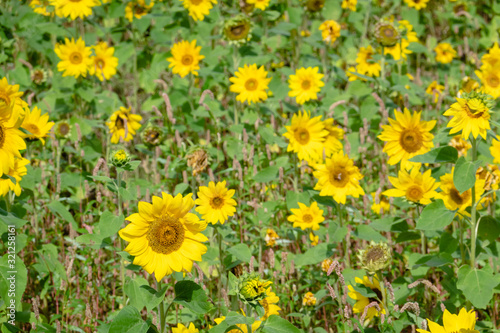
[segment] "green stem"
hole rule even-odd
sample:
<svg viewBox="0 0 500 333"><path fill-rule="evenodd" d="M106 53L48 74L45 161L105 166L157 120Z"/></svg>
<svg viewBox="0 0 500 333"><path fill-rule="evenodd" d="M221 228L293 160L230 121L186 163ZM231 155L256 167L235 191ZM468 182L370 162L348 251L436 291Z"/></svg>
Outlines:
<svg viewBox="0 0 500 333"><path fill-rule="evenodd" d="M218 225L215 225L215 228L218 246L219 252L220 265L219 269L218 290L218 295L219 311L222 307L222 296L221 292L223 287L223 277L225 269L224 268L224 262L222 246L222 236L218 228L222 226Z"/></svg>
<svg viewBox="0 0 500 333"><path fill-rule="evenodd" d="M345 259L345 262L348 268L350 266L350 262L346 240L346 239L347 236L342 239L342 247ZM336 202L337 209L337 213L339 221L340 228L344 227L343 226L343 215L342 208L340 204L341 203Z"/></svg>
<svg viewBox="0 0 500 333"><path fill-rule="evenodd" d="M385 77L385 48L386 47L382 46L382 50L381 67L381 76L380 74L381 79L384 79Z"/></svg>
<svg viewBox="0 0 500 333"><path fill-rule="evenodd" d="M477 235L476 206L477 208L476 202L475 183L471 189L472 208L471 209L471 251L470 266L474 269L476 265L475 258L476 260L476 239ZM472 162L475 162L477 159L477 145L476 140L474 137L471 139L472 151Z"/></svg>
<svg viewBox="0 0 500 333"><path fill-rule="evenodd" d="M160 323L160 333L163 333L165 328L166 315L166 311L164 309L164 300L162 300L159 305L159 310L158 308ZM160 280L157 284L157 288L159 292L162 289L161 282Z"/></svg>
<svg viewBox="0 0 500 333"><path fill-rule="evenodd" d="M123 257L120 261L120 278L122 287L123 299L123 304L121 305L125 306L127 301L125 291L125 270L124 261ZM119 189L120 189L121 180L121 176L120 172L117 167L116 171L117 175L117 182L116 186L117 190L118 210L118 216L122 216L121 198ZM120 237L119 236L120 242L120 247L122 251L126 248L125 247L124 240Z"/></svg>
<svg viewBox="0 0 500 333"><path fill-rule="evenodd" d="M381 271L377 271L377 276L379 281L380 289L382 296L382 307L388 307L386 303L387 301L387 297L384 283L383 276ZM382 308L381 309L382 311Z"/></svg>

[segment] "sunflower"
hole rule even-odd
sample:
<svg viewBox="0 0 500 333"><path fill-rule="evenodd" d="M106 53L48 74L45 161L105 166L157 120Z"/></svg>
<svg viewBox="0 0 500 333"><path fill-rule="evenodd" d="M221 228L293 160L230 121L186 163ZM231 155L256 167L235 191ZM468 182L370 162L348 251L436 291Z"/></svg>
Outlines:
<svg viewBox="0 0 500 333"><path fill-rule="evenodd" d="M482 71L475 71L476 74L481 81L483 86L482 87L483 91L487 94L491 95L494 99L500 97L500 63L494 67L488 66L482 66Z"/></svg>
<svg viewBox="0 0 500 333"><path fill-rule="evenodd" d="M251 39L252 23L248 17L242 14L240 14L235 17L227 20L224 24L223 30L225 39L234 44L239 45L243 44Z"/></svg>
<svg viewBox="0 0 500 333"><path fill-rule="evenodd" d="M430 83L426 90L426 92L428 95L432 95L434 98L434 103L437 103L439 99L439 97L442 93L443 92L445 87L444 86L437 83L437 81L434 81Z"/></svg>
<svg viewBox="0 0 500 333"><path fill-rule="evenodd" d="M475 330L476 317L476 313L472 310L468 311L464 308L462 308L458 315L452 314L446 309L445 309L443 317L443 326L440 325L428 319L427 320L430 331L425 330L421 329L417 329L417 333L452 333L456 332L465 333L479 333L479 331Z"/></svg>
<svg viewBox="0 0 500 333"><path fill-rule="evenodd" d="M155 273L155 277L158 282L166 275L176 272L190 272L194 261L201 261L203 254L207 252L207 247L201 243L209 240L201 232L206 229L206 222L202 221L194 214L188 212L193 208L194 204L190 194L184 197L180 194L174 197L162 191L162 197L153 196L152 203L139 202L138 212L126 218L131 223L119 231L120 237L129 243L125 250L135 257L133 263L141 266L150 274Z"/></svg>
<svg viewBox="0 0 500 333"><path fill-rule="evenodd" d="M403 169L399 171L398 178L394 177L389 177L389 181L396 188L387 190L381 194L391 197L404 197L409 201L426 205L431 203L431 199L437 195L436 189L440 186L431 175L431 171L430 169L421 174L418 167L413 167L410 173Z"/></svg>
<svg viewBox="0 0 500 333"><path fill-rule="evenodd" d="M190 323L188 327L184 326L183 324L179 323L177 326L172 328L172 333L196 333L200 331L195 327L193 323Z"/></svg>
<svg viewBox="0 0 500 333"><path fill-rule="evenodd" d="M30 140L40 140L44 146L45 141L43 138L47 137L49 132L54 125L54 122L49 122L49 117L48 113L41 115L41 110L35 106L31 112L28 111L25 116L21 127L32 134L24 134L22 138L26 138Z"/></svg>
<svg viewBox="0 0 500 333"><path fill-rule="evenodd" d="M297 104L303 104L308 101L312 99L314 100L317 99L317 94L325 84L321 80L324 75L318 72L319 70L317 66L313 68L309 67L307 68L301 68L297 70L295 75L291 75L288 81L290 90L292 90L287 94L291 97L296 97Z"/></svg>
<svg viewBox="0 0 500 333"><path fill-rule="evenodd" d="M5 173L10 177L15 179L15 183L9 178L0 178L0 196L5 196L9 191L13 191L17 197L21 194L21 189L20 182L23 176L27 175L27 170L26 165L30 163L27 159L20 157L15 157L14 160L13 168L10 169L8 173Z"/></svg>
<svg viewBox="0 0 500 333"><path fill-rule="evenodd" d="M270 286L266 291L266 297L262 300L258 302L261 304L265 311L265 314L259 320L263 321L270 317L268 316L275 315L279 315L279 311L282 309L277 305L275 304L279 302L279 297L273 292L272 292Z"/></svg>
<svg viewBox="0 0 500 333"><path fill-rule="evenodd" d="M401 168L408 169L415 166L419 169L420 163L409 162L408 160L414 156L423 154L430 150L434 145L432 141L434 136L429 132L436 125L436 120L428 121L420 121L421 113L416 111L412 116L409 110L405 108L404 113L395 110L395 119L389 118L389 125L382 125L383 132L377 137L381 140L386 141L383 151L389 155L388 163L393 166L401 161Z"/></svg>
<svg viewBox="0 0 500 333"><path fill-rule="evenodd" d="M254 5L256 9L264 10L269 6L270 2L270 0L247 0L246 2L250 5Z"/></svg>
<svg viewBox="0 0 500 333"><path fill-rule="evenodd" d="M197 20L203 21L205 16L209 14L211 8L213 8L213 4L217 4L217 0L180 0L185 8L189 10L189 14L195 21L199 21Z"/></svg>
<svg viewBox="0 0 500 333"><path fill-rule="evenodd" d="M320 11L324 7L326 0L306 0L305 5L306 9L311 12L316 12Z"/></svg>
<svg viewBox="0 0 500 333"><path fill-rule="evenodd" d="M75 42L73 37L71 40L65 37L65 45L57 43L54 50L60 60L57 66L59 71L64 71L63 76L73 76L77 79L80 75L86 77L88 69L92 64L92 59L90 58L91 52L91 48L85 46L85 42L80 38Z"/></svg>
<svg viewBox="0 0 500 333"><path fill-rule="evenodd" d="M302 304L305 306L313 306L315 305L317 300L313 293L311 292L306 292L303 297Z"/></svg>
<svg viewBox="0 0 500 333"><path fill-rule="evenodd" d="M376 192L372 192L371 195L373 199L373 203L371 207L372 212L376 214L380 215L384 213L388 213L389 212L391 207L389 202L386 197L383 197L379 196L378 202L377 204L377 199Z"/></svg>
<svg viewBox="0 0 500 333"><path fill-rule="evenodd" d="M346 196L350 195L357 198L365 193L359 184L359 180L363 178L363 176L352 160L341 151L333 154L331 158L325 160L325 164L320 164L315 166L314 177L319 180L314 188L316 190L320 190L320 196L332 196L335 201L339 203L345 204Z"/></svg>
<svg viewBox="0 0 500 333"><path fill-rule="evenodd" d="M390 54L396 61L402 59L407 59L407 55L413 53L408 48L411 42L418 42L418 38L416 33L413 29L413 26L406 20L398 20L398 26L397 30L402 32L399 40L396 38L396 34L393 29L389 34L390 29L385 29L386 39L391 40L396 40L396 42L393 46L389 46L384 48L384 54Z"/></svg>
<svg viewBox="0 0 500 333"><path fill-rule="evenodd" d="M272 229L268 228L266 232L265 240L267 246L274 247L276 244L276 240L280 238L278 234Z"/></svg>
<svg viewBox="0 0 500 333"><path fill-rule="evenodd" d="M448 145L453 147L458 150L458 155L459 157L463 156L466 157L467 155L467 151L471 148L472 148L471 144L467 141L466 141L459 135L455 135L450 141Z"/></svg>
<svg viewBox="0 0 500 333"><path fill-rule="evenodd" d="M234 324L239 328L227 331L226 333L249 333L247 325L243 324ZM251 331L252 333L258 330L262 322L263 321L257 321L257 320L252 323L251 327ZM227 317L223 316L215 319L214 320L217 325L221 324L224 320ZM242 314L246 317L245 313Z"/></svg>
<svg viewBox="0 0 500 333"><path fill-rule="evenodd" d="M493 138L491 147L489 148L490 152L494 159L493 162L494 163L500 164L500 136L496 136L496 139L494 139Z"/></svg>
<svg viewBox="0 0 500 333"><path fill-rule="evenodd" d="M166 58L170 63L169 68L173 67L173 73L178 74L183 78L190 73L192 73L197 76L198 74L197 70L201 69L199 68L199 62L206 57L200 54L201 46L196 46L196 39L190 42L186 41L182 41L175 44L172 48L171 52L173 57Z"/></svg>
<svg viewBox="0 0 500 333"><path fill-rule="evenodd" d="M118 58L113 56L115 50L114 47L108 47L107 42L100 42L95 46L93 48L96 55L91 58L93 62L89 69L89 73L96 76L101 81L105 80L103 79L109 80L112 76L116 74L116 68L118 65Z"/></svg>
<svg viewBox="0 0 500 333"><path fill-rule="evenodd" d="M384 19L375 24L375 30L374 35L377 41L381 46L386 47L392 47L396 45L400 41L401 37L401 33L396 25L391 21Z"/></svg>
<svg viewBox="0 0 500 333"><path fill-rule="evenodd" d="M120 107L120 109L116 111L111 115L110 120L106 123L109 128L112 135L111 142L116 144L122 139L127 142L133 139L133 135L135 135L137 130L141 127L141 124L139 123L142 119L141 115L131 114L131 108Z"/></svg>
<svg viewBox="0 0 500 333"><path fill-rule="evenodd" d="M319 237L318 235L314 235L313 231L312 233L311 231L309 234L309 239L311 242L311 246L313 246L313 247L318 245L319 241Z"/></svg>
<svg viewBox="0 0 500 333"><path fill-rule="evenodd" d="M154 5L154 0L150 0L148 5L145 0L134 0L130 2L126 5L125 12L125 18L132 22L134 18L139 19L140 19L144 16L150 12Z"/></svg>
<svg viewBox="0 0 500 333"><path fill-rule="evenodd" d="M290 222L293 222L293 227L300 227L302 231L307 228L311 228L313 230L319 230L319 223L322 223L325 219L323 216L323 210L320 210L317 203L313 202L310 207L309 207L302 203L298 202L299 209L291 209L292 215L288 216L287 220Z"/></svg>
<svg viewBox="0 0 500 333"><path fill-rule="evenodd" d="M405 3L411 8L416 8L414 9L419 10L427 7L427 2L429 2L429 0L404 0Z"/></svg>
<svg viewBox="0 0 500 333"><path fill-rule="evenodd" d="M16 102L23 94L23 92L19 92L19 85L10 85L6 77L3 77L0 81L0 119L9 119L11 115L12 110L14 107Z"/></svg>
<svg viewBox="0 0 500 333"><path fill-rule="evenodd" d="M235 214L237 202L232 198L235 193L235 189L226 189L226 181L215 183L211 181L208 187L204 186L199 187L198 197L195 202L197 204L196 211L201 214L204 220L213 224L219 223L224 224L227 220L227 219Z"/></svg>
<svg viewBox="0 0 500 333"><path fill-rule="evenodd" d="M363 75L371 76L372 77L376 77L380 76L381 66L378 62L374 61L373 56L375 52L371 46L366 47L361 47L357 55L356 61L357 65L356 68L358 72Z"/></svg>
<svg viewBox="0 0 500 333"><path fill-rule="evenodd" d="M8 174L10 170L15 168L15 158L21 158L20 150L26 149L26 144L23 139L23 133L18 129L20 125L19 121L21 118L19 109L14 107L9 118L6 117L0 118L0 177L4 174Z"/></svg>
<svg viewBox="0 0 500 333"><path fill-rule="evenodd" d="M341 26L335 21L333 20L326 20L319 26L319 30L320 30L322 34L322 38L325 43L332 45L338 37L340 37Z"/></svg>
<svg viewBox="0 0 500 333"><path fill-rule="evenodd" d="M47 8L50 4L50 0L30 0L29 5L33 10L35 13L40 14L44 16L50 16L54 14L47 10Z"/></svg>
<svg viewBox="0 0 500 333"><path fill-rule="evenodd" d="M370 321L372 319L376 316L378 317L381 314L379 313L386 314L385 307L382 301L383 297L381 290L380 284L376 275L370 278L365 276L361 279L357 277L355 278L355 282L369 288L376 294L376 298L374 297L367 297L355 290L353 286L351 285L348 286L349 291L348 296L352 299L356 301L355 305L353 307L353 312L363 314L366 306L373 302L377 302L380 309L380 313L375 307L371 307L367 310L366 321Z"/></svg>
<svg viewBox="0 0 500 333"><path fill-rule="evenodd" d="M100 2L97 0L51 0L51 4L56 8L56 15L64 17L70 17L72 21L78 17L82 19L92 14L92 8L96 6L100 6Z"/></svg>
<svg viewBox="0 0 500 333"><path fill-rule="evenodd" d="M354 12L356 11L357 0L343 0L341 6L344 9L348 9Z"/></svg>
<svg viewBox="0 0 500 333"><path fill-rule="evenodd" d="M470 189L461 193L457 190L454 184L453 180L454 166L451 172L440 177L440 187L442 191L436 195L436 199L442 199L446 207L450 210L458 210L458 214L467 216L471 215L465 210L472 205L472 190ZM485 179L476 179L475 186L474 185L476 201L479 201L480 197L484 193Z"/></svg>
<svg viewBox="0 0 500 333"><path fill-rule="evenodd" d="M282 135L289 140L287 151L291 151L295 152L300 160L305 160L309 162L322 160L323 144L329 133L324 127L324 124L321 120L321 115L310 119L310 113L307 111L299 112L293 115L290 126L284 126L288 131Z"/></svg>
<svg viewBox="0 0 500 333"><path fill-rule="evenodd" d="M344 137L344 133L343 129L335 125L334 119L330 118L323 121L324 128L328 131L328 135L325 137L325 141L323 143L323 150L325 151L325 155L328 157L337 152L344 149L341 141Z"/></svg>
<svg viewBox="0 0 500 333"><path fill-rule="evenodd" d="M486 67L494 67L498 64L500 64L500 48L497 42L495 42L493 46L489 49L488 48L488 53L482 56L481 61L482 63L481 70Z"/></svg>
<svg viewBox="0 0 500 333"><path fill-rule="evenodd" d="M480 135L485 139L486 139L487 130L490 129L489 119L490 119L489 107L484 103L486 102L484 98L477 97L465 98L456 98L457 102L451 105L449 109L443 113L446 116L452 116L453 118L448 122L447 127L451 127L450 134L453 134L462 131L462 139L468 140L471 133L475 139Z"/></svg>
<svg viewBox="0 0 500 333"><path fill-rule="evenodd" d="M231 77L229 80L233 83L230 87L230 91L240 94L236 98L237 101L243 102L247 101L249 104L256 103L266 100L268 97L266 90L268 89L268 85L272 78L267 78L268 73L262 65L259 69L255 63L253 65L241 67L235 73L235 77Z"/></svg>
<svg viewBox="0 0 500 333"><path fill-rule="evenodd" d="M436 61L441 62L439 63L447 64L451 62L455 57L457 53L453 48L451 44L443 42L444 43L440 43L433 49L436 53L436 58L435 56Z"/></svg>

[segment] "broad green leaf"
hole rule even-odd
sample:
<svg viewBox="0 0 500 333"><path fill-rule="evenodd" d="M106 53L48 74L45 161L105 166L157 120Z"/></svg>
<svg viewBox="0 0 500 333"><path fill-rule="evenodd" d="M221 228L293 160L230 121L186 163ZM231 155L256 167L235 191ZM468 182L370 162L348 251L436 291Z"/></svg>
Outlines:
<svg viewBox="0 0 500 333"><path fill-rule="evenodd" d="M491 272L488 272L484 269L471 268L470 266L464 265L459 269L458 273L457 288L463 292L467 301L470 301L475 308L484 309L486 308L493 296L494 288L498 285L499 281L498 276L494 276Z"/></svg>
<svg viewBox="0 0 500 333"><path fill-rule="evenodd" d="M59 201L54 200L46 206L53 212L53 213L58 215L65 221L75 225L76 228L76 223L73 217L69 212L65 206Z"/></svg>
<svg viewBox="0 0 500 333"><path fill-rule="evenodd" d="M165 293L169 286L165 285L160 291L157 291L151 287L146 279L139 277L134 280L132 280L126 284L124 289L126 294L130 300L130 304L141 311L145 306L148 312L149 312L161 303L165 297Z"/></svg>
<svg viewBox="0 0 500 333"><path fill-rule="evenodd" d="M140 313L135 307L131 306L125 306L119 313L112 322L109 329L109 333L145 333L149 330L149 325L142 318Z"/></svg>
<svg viewBox="0 0 500 333"><path fill-rule="evenodd" d="M296 267L300 267L300 266L317 264L327 258L332 254L331 251L329 251L327 243L321 243L316 246L309 249L303 254L297 254L294 261Z"/></svg>
<svg viewBox="0 0 500 333"><path fill-rule="evenodd" d="M489 240L491 244L496 241L496 240L500 235L500 221L499 221L491 216L482 216L479 222L478 231L478 238L485 240Z"/></svg>
<svg viewBox="0 0 500 333"><path fill-rule="evenodd" d="M254 181L256 182L263 183L267 183L277 179L279 170L279 167L275 166L270 166L268 167L263 169L254 176Z"/></svg>
<svg viewBox="0 0 500 333"><path fill-rule="evenodd" d="M448 146L443 147L435 148L424 154L412 157L409 161L413 162L424 163L456 163L458 156L458 151L454 147Z"/></svg>
<svg viewBox="0 0 500 333"><path fill-rule="evenodd" d="M371 226L362 224L357 226L356 230L356 234L359 238L365 240L370 241L372 240L376 242L387 241L387 239L378 232L374 230Z"/></svg>
<svg viewBox="0 0 500 333"><path fill-rule="evenodd" d="M288 191L286 194L286 201L287 207L290 211L291 208L299 208L298 202L299 204L299 202L309 206L310 201L310 197L308 192L300 192Z"/></svg>
<svg viewBox="0 0 500 333"><path fill-rule="evenodd" d="M455 211L451 211L446 208L442 200L438 200L428 205L424 208L417 221L416 228L420 230L441 230L447 226L452 222L455 215Z"/></svg>
<svg viewBox="0 0 500 333"><path fill-rule="evenodd" d="M243 261L244 262L249 263L251 258L252 254L248 245L246 244L240 243L228 249L229 254L230 253L239 260Z"/></svg>
<svg viewBox="0 0 500 333"><path fill-rule="evenodd" d="M453 177L453 182L457 190L462 193L473 187L475 183L476 179L476 172L478 168L482 161L476 161L474 162L470 161L466 161L462 155L458 160L455 166Z"/></svg>
<svg viewBox="0 0 500 333"><path fill-rule="evenodd" d="M210 310L211 306L205 293L201 286L192 281L180 281L176 283L174 288L176 297L175 296L174 302L180 304L189 309L193 312L197 314L206 314Z"/></svg>
<svg viewBox="0 0 500 333"><path fill-rule="evenodd" d="M7 305L12 298L10 294L15 293L14 297L16 310L21 311L22 307L21 300L27 284L27 270L23 260L21 260L17 254L13 257L12 255L6 254L0 259L0 297ZM15 288L11 289L11 283L14 282Z"/></svg>
<svg viewBox="0 0 500 333"><path fill-rule="evenodd" d="M293 325L288 321L276 315L271 315L265 323L265 325L263 329L262 330L263 333L299 333L301 332L298 328Z"/></svg>

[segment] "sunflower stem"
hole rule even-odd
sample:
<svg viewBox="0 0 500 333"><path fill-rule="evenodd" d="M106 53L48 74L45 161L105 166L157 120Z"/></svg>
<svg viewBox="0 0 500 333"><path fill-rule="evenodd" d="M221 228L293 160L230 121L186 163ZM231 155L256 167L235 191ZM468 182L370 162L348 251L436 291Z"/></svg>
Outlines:
<svg viewBox="0 0 500 333"><path fill-rule="evenodd" d="M163 333L165 328L166 311L164 309L164 300L162 300L159 305L158 314L159 314L160 322L160 333ZM161 282L160 280L158 283L157 281L157 291L159 291L162 289Z"/></svg>
<svg viewBox="0 0 500 333"><path fill-rule="evenodd" d="M386 47L382 46L382 50L381 65L381 74L380 76L383 81L385 77L385 48Z"/></svg>
<svg viewBox="0 0 500 333"><path fill-rule="evenodd" d="M221 309L222 299L222 291L223 285L224 263L222 247L222 236L220 232L219 231L219 225L215 225L215 228L218 246L219 252L220 265L219 269L218 290L218 296L219 310Z"/></svg>
<svg viewBox="0 0 500 333"><path fill-rule="evenodd" d="M387 297L385 288L383 276L381 271L380 270L376 273L379 281L380 289L382 296L382 300L381 309L379 310L383 311L383 310L386 306L386 301Z"/></svg>
<svg viewBox="0 0 500 333"><path fill-rule="evenodd" d="M124 260L125 259L121 258L120 263L120 277L122 289L123 297L123 304L121 305L125 306L127 301L125 291L125 271ZM121 176L119 168L116 168L117 180L116 187L117 191L118 209L118 216L122 216L121 200L120 191L119 192L121 181ZM125 248L124 241L121 237L119 237L120 241L120 247L123 252Z"/></svg>
<svg viewBox="0 0 500 333"><path fill-rule="evenodd" d="M350 265L350 261L347 248L346 238L347 236L342 239L342 249L344 254L346 266L348 267ZM337 209L337 213L339 221L340 228L344 227L343 226L343 214L341 204L335 201L336 203Z"/></svg>
<svg viewBox="0 0 500 333"><path fill-rule="evenodd" d="M476 255L476 242L477 232L476 207L477 207L476 203L475 182L471 189L472 208L471 209L471 251L470 266L474 269L476 265L475 259ZM477 145L476 138L472 137L471 141L472 149L472 162L475 162L477 159Z"/></svg>

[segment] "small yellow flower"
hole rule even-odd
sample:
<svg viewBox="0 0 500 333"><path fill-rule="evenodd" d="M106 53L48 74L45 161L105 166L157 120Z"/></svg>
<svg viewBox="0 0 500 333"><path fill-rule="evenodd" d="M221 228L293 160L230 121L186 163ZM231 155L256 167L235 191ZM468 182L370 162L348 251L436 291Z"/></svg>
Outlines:
<svg viewBox="0 0 500 333"><path fill-rule="evenodd" d="M313 293L311 292L307 292L304 296L302 302L304 306L313 306L315 305L317 300Z"/></svg>
<svg viewBox="0 0 500 333"><path fill-rule="evenodd" d="M490 129L489 118L490 120L490 111L483 98L473 97L471 98L456 98L457 102L451 105L449 109L444 112L444 116L452 116L453 118L448 122L447 127L451 127L450 134L461 132L462 138L468 141L470 134L476 139L479 135L485 139L486 139L487 130Z"/></svg>
<svg viewBox="0 0 500 333"><path fill-rule="evenodd" d="M378 243L371 241L369 245L365 248L363 250L359 250L358 254L358 258L360 262L361 267L367 271L371 275L377 274L376 272L384 270L390 265L392 259L391 250L387 244L382 242Z"/></svg>
<svg viewBox="0 0 500 333"><path fill-rule="evenodd" d="M217 4L217 0L180 0L185 8L189 10L189 14L193 19L195 21L203 21L205 16L208 15L214 4Z"/></svg>
<svg viewBox="0 0 500 333"><path fill-rule="evenodd" d="M320 210L317 203L313 202L309 207L304 204L299 202L299 209L290 209L293 215L288 216L287 220L290 222L293 222L293 227L300 227L303 231L307 228L311 228L313 230L319 230L319 223L322 223L325 219L323 216L323 210Z"/></svg>
<svg viewBox="0 0 500 333"><path fill-rule="evenodd" d="M247 3L251 5L255 5L255 8L262 10L264 10L269 6L270 2L270 0L246 0Z"/></svg>
<svg viewBox="0 0 500 333"><path fill-rule="evenodd" d="M322 37L324 42L328 44L332 45L339 36L340 38L340 34L341 28L340 26L336 21L332 20L328 20L324 22L320 25L319 29L322 33Z"/></svg>
<svg viewBox="0 0 500 333"><path fill-rule="evenodd" d="M95 46L93 48L96 55L91 58L93 62L89 68L89 73L96 76L100 81L109 80L112 76L116 74L116 69L118 65L118 58L113 56L115 51L114 47L108 47L107 42L100 42Z"/></svg>
<svg viewBox="0 0 500 333"><path fill-rule="evenodd" d="M142 120L142 116L131 113L131 108L120 107L120 109L114 112L107 123L106 123L110 130L112 136L110 142L116 144L122 139L126 142L132 140L137 131L141 126L140 121Z"/></svg>
<svg viewBox="0 0 500 333"><path fill-rule="evenodd" d="M436 199L442 199L446 207L450 210L458 210L457 214L467 216L471 216L466 210L467 208L472 206L472 189L470 189L461 193L457 190L454 184L453 180L454 166L450 172L440 177L440 185L441 191L436 195ZM477 179L474 187L475 191L475 196L477 202L480 198L484 191L485 183L485 179Z"/></svg>
<svg viewBox="0 0 500 333"><path fill-rule="evenodd" d="M273 230L268 228L266 232L265 240L267 246L274 247L276 244L276 240L280 238L278 234Z"/></svg>
<svg viewBox="0 0 500 333"><path fill-rule="evenodd" d="M427 2L429 2L429 0L404 0L405 3L411 8L416 8L414 9L419 10L427 7Z"/></svg>
<svg viewBox="0 0 500 333"><path fill-rule="evenodd" d="M193 323L190 323L188 327L184 326L184 325L180 323L176 326L178 327L172 327L172 333L198 333L199 331L194 325Z"/></svg>
<svg viewBox="0 0 500 333"><path fill-rule="evenodd" d="M376 62L373 58L375 52L371 46L366 47L361 47L357 55L356 61L357 65L356 68L357 72L363 75L374 77L380 76L381 67L380 63Z"/></svg>
<svg viewBox="0 0 500 333"><path fill-rule="evenodd" d="M91 52L91 48L85 46L85 42L80 38L75 42L74 38L71 39L65 38L65 44L56 44L54 51L60 59L60 60L57 66L58 71L63 71L63 77L68 76L74 76L76 79L80 76L86 77L88 69L92 63L92 59L90 58Z"/></svg>
<svg viewBox="0 0 500 333"><path fill-rule="evenodd" d="M266 72L263 65L258 69L256 64L251 65L244 65L244 67L240 67L236 73L235 71L235 76L229 79L233 84L229 87L231 92L239 93L235 100L242 102L246 101L250 104L265 101L268 97L266 90L268 89L268 85L271 80L272 79L267 77L268 72Z"/></svg>
<svg viewBox="0 0 500 333"><path fill-rule="evenodd" d="M389 177L390 182L396 188L387 190L381 194L391 197L404 197L409 201L426 205L430 203L433 198L437 196L437 192L435 190L440 186L431 175L431 169L428 170L422 174L419 172L419 168L413 167L410 173L403 169L399 171L398 178L394 177Z"/></svg>
<svg viewBox="0 0 500 333"><path fill-rule="evenodd" d="M31 134L24 134L23 137L29 140L40 140L44 146L45 143L44 138L48 136L48 133L54 125L54 122L49 122L49 117L48 113L42 115L40 109L35 106L31 112L28 109L27 111L21 127Z"/></svg>
<svg viewBox="0 0 500 333"><path fill-rule="evenodd" d="M96 6L100 6L100 2L97 0L51 0L51 4L56 7L56 14L59 16L70 17L71 20L78 18L84 19L92 14L92 8Z"/></svg>
<svg viewBox="0 0 500 333"><path fill-rule="evenodd" d="M198 197L195 202L198 206L195 210L202 215L202 218L208 222L214 224L219 223L224 224L229 217L233 216L236 212L235 206L237 205L236 201L232 198L235 193L235 189L226 189L226 181L215 183L211 181L208 186L199 186Z"/></svg>
<svg viewBox="0 0 500 333"><path fill-rule="evenodd" d="M494 139L493 138L491 147L489 148L490 152L494 159L493 162L494 163L500 164L500 136L496 136L496 139Z"/></svg>
<svg viewBox="0 0 500 333"><path fill-rule="evenodd" d="M287 94L291 97L296 97L296 102L299 104L303 104L308 101L317 99L317 93L319 93L324 84L321 80L324 76L323 74L319 73L319 67L309 68L301 68L297 70L295 75L291 75L288 81L290 90L291 91Z"/></svg>
<svg viewBox="0 0 500 333"><path fill-rule="evenodd" d="M319 236L317 235L313 235L315 234L311 232L309 235L309 238L311 242L311 246L317 246L319 242Z"/></svg>
<svg viewBox="0 0 500 333"><path fill-rule="evenodd" d="M328 272L329 269L333 263L333 259L329 258L323 260L321 264L321 268L323 272Z"/></svg>
<svg viewBox="0 0 500 333"><path fill-rule="evenodd" d="M390 210L390 204L386 197L379 196L379 201L377 204L376 199L376 193L372 191L371 195L373 199L373 203L371 207L372 212L376 214L380 215L384 213L388 213Z"/></svg>
<svg viewBox="0 0 500 333"><path fill-rule="evenodd" d="M146 4L146 0L132 0L132 1L128 3L125 9L125 18L131 22L132 22L134 18L136 19L140 19L144 16L149 13L154 5L154 0L148 0Z"/></svg>
<svg viewBox="0 0 500 333"><path fill-rule="evenodd" d="M367 306L372 302L377 302L380 308L380 312L375 307L371 307L367 310L366 321L370 321L372 319L376 316L378 317L381 313L385 314L386 312L385 307L383 303L383 297L381 291L380 284L376 275L369 278L368 276L364 276L363 279L356 277L355 282L371 289L377 296L377 298L369 298L363 295L359 292L354 289L352 285L348 286L349 291L348 296L352 299L357 300L353 308L353 313L359 313L363 314L366 306Z"/></svg>
<svg viewBox="0 0 500 333"><path fill-rule="evenodd" d="M15 157L14 160L13 167L6 173L10 178L4 177L0 179L0 197L7 195L12 190L15 194L17 196L21 195L22 188L21 188L20 184L22 177L27 174L27 170L26 166L31 162L25 158L19 157ZM14 178L15 182L12 181L11 178Z"/></svg>
<svg viewBox="0 0 500 333"><path fill-rule="evenodd" d="M279 298L275 293L271 291L271 287L266 290L266 297L262 300L258 302L261 304L265 311L265 314L259 319L263 321L264 321L272 315L279 315L279 310L280 312L281 308L275 304L279 302Z"/></svg>
<svg viewBox="0 0 500 333"><path fill-rule="evenodd" d="M196 39L190 42L186 41L182 41L177 43L173 45L171 52L173 56L166 59L170 62L169 68L173 68L173 74L179 74L183 78L190 73L192 73L197 76L198 74L197 70L200 70L199 62L206 57L200 54L201 46L196 46Z"/></svg>
<svg viewBox="0 0 500 333"><path fill-rule="evenodd" d="M434 98L434 103L437 103L440 95L441 95L444 90L445 87L444 86L437 83L437 81L433 81L428 87L427 86L426 93L433 96Z"/></svg>
<svg viewBox="0 0 500 333"><path fill-rule="evenodd" d="M267 297L267 292L268 288L272 283L271 281L263 280L261 278L258 274L254 273L240 276L239 286L239 290L238 294L241 300L247 303L252 304L259 302L263 300Z"/></svg>
<svg viewBox="0 0 500 333"><path fill-rule="evenodd" d="M472 146L469 142L463 139L460 135L455 135L451 140L448 145L454 147L458 152L458 156L460 157L462 156L467 157L467 152ZM500 162L500 159L497 161Z"/></svg>
<svg viewBox="0 0 500 333"><path fill-rule="evenodd" d="M433 49L436 53L436 61L437 61L444 64L450 63L456 56L456 52L453 48L451 44L443 42L444 43L440 43Z"/></svg>
<svg viewBox="0 0 500 333"><path fill-rule="evenodd" d="M348 9L354 12L356 11L357 0L343 0L341 6L344 9Z"/></svg>

